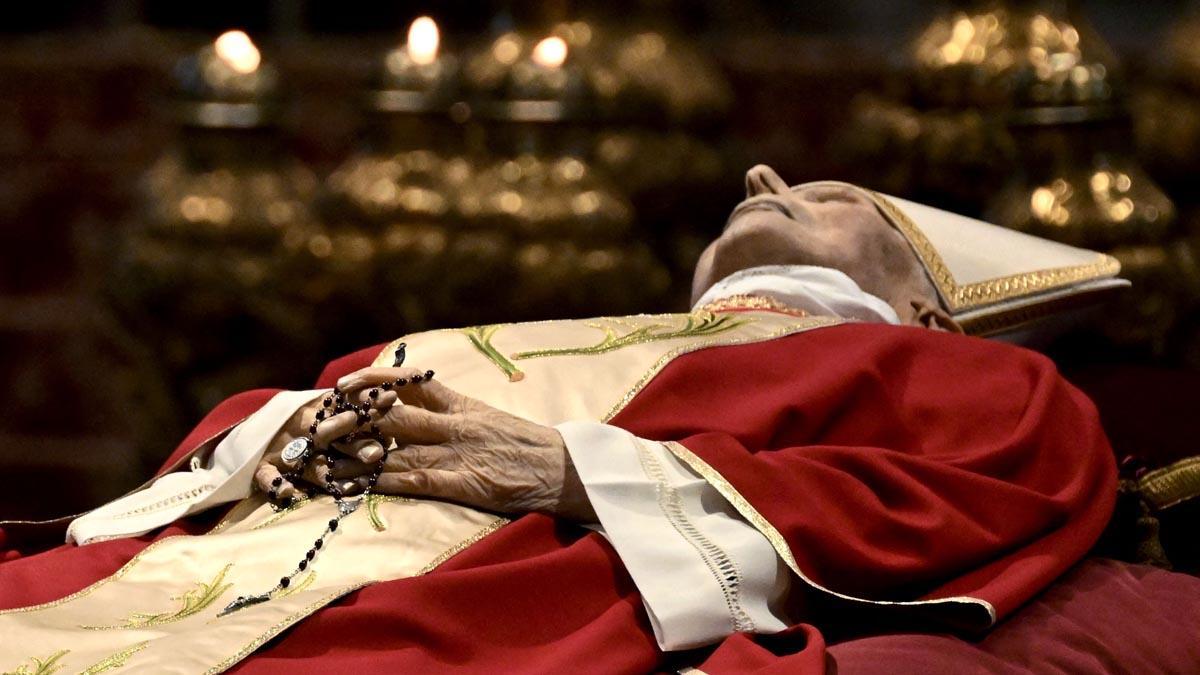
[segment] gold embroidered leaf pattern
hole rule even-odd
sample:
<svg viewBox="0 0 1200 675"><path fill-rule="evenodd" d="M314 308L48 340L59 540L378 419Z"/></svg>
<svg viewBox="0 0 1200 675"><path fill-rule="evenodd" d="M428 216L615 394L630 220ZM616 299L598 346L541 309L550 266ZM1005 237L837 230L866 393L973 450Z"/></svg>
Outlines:
<svg viewBox="0 0 1200 675"><path fill-rule="evenodd" d="M135 613L121 623L107 626L79 626L84 629L95 630L140 628L160 625L185 619L199 613L209 607L234 584L224 582L225 577L232 564L227 564L209 583L197 582L193 588L178 596L171 597L172 601L180 602L181 606L177 610L154 613Z"/></svg>
<svg viewBox="0 0 1200 675"><path fill-rule="evenodd" d="M144 649L149 645L150 641L147 640L136 644L115 653L105 658L80 672L80 675L95 675L124 666L133 655Z"/></svg>
<svg viewBox="0 0 1200 675"><path fill-rule="evenodd" d="M492 345L491 341L496 332L507 324L493 324L488 325L463 328L462 332L468 337L474 347L495 364L508 378L510 382L516 382L524 379L524 373Z"/></svg>
<svg viewBox="0 0 1200 675"><path fill-rule="evenodd" d="M366 498L366 502L367 510L371 525L377 532L381 532L387 529L387 525L380 515L378 510L379 504L387 502L406 501L412 501L403 497L392 495L369 494Z"/></svg>
<svg viewBox="0 0 1200 675"><path fill-rule="evenodd" d="M14 669L10 671L6 671L3 675L49 675L65 667L57 662L70 652L67 650L61 650L43 659L33 657L29 658L32 663L19 665Z"/></svg>
<svg viewBox="0 0 1200 675"><path fill-rule="evenodd" d="M608 325L597 323L588 325L603 331L606 335L598 343L585 347L557 348L520 352L511 357L515 360L572 355L592 355L604 353L636 344L674 339L709 336L727 331L750 322L750 319L737 317L729 314L718 315L706 310L687 315L683 326L673 329L668 324L654 324L638 327L633 327L626 333L619 335L612 324L620 325L624 323L614 320Z"/></svg>

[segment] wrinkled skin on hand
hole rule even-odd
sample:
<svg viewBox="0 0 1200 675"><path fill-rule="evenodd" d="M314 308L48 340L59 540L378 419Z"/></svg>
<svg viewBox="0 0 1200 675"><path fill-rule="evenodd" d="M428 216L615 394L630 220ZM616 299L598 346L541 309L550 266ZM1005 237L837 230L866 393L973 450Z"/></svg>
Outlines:
<svg viewBox="0 0 1200 675"><path fill-rule="evenodd" d="M373 491L377 493L432 497L497 512L514 514L540 512L579 522L596 522L596 517L558 430L507 413L459 393L435 380L396 388L399 402L385 407L379 404L371 417L383 436L395 443ZM368 368L342 378L337 384L344 393L359 396L380 384L400 378L410 379L421 371L411 368ZM319 449L356 428L355 414L344 413L320 422L314 439ZM357 457L336 462L334 478L355 478L361 487L374 465ZM315 411L300 415L299 435L303 435ZM283 431L271 447L281 449L290 439ZM313 470L323 478L325 469L319 466ZM271 474L260 468L264 478Z"/></svg>
<svg viewBox="0 0 1200 675"><path fill-rule="evenodd" d="M297 410L272 440L265 451L254 476L255 485L263 492L269 493L273 488L279 498L288 499L296 492L296 487L282 477L282 473L295 467L291 464L284 462L281 457L284 447L293 440L308 435L309 426L315 422L318 411L322 410L322 396ZM365 467L377 461L383 454L383 446L379 441L363 440L347 445L334 445L336 450L346 455L348 459L338 462L333 472L336 478L349 481L367 471ZM326 485L326 476L330 470L329 463L325 456L318 455L314 460L309 462L303 473L303 479L315 486ZM399 399L394 392L384 392L375 402L370 414L373 420L377 419ZM340 486L345 490L361 489L360 485L347 482ZM280 486L273 485L276 479L280 480Z"/></svg>

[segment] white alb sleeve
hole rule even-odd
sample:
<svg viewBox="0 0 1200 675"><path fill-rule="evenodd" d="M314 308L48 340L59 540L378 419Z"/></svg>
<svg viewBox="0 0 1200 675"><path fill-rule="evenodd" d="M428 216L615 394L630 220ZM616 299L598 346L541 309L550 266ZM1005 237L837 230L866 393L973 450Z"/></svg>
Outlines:
<svg viewBox="0 0 1200 675"><path fill-rule="evenodd" d="M642 439L618 427L594 422L568 422L557 426L601 524L599 530L617 551L641 594L658 643L663 650L681 650L714 643L735 632L772 633L788 627L781 608L790 583L790 572L767 539L742 517L719 492L659 443Z"/></svg>
<svg viewBox="0 0 1200 675"><path fill-rule="evenodd" d="M72 521L67 528L66 542L80 545L117 538L139 536L182 517L249 496L252 491L253 476L268 444L298 409L324 394L323 390L279 392L260 409L234 428L222 439L206 462L193 461L190 470L165 474L146 487L108 503Z"/></svg>

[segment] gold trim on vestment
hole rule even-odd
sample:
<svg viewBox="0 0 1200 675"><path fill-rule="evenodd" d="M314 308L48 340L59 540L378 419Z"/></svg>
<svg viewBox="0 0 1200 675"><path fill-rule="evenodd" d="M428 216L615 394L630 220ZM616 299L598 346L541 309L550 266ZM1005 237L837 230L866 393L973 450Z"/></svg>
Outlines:
<svg viewBox="0 0 1200 675"><path fill-rule="evenodd" d="M206 671L205 675L215 675L222 672L252 653L259 647L293 624L341 597L367 586L375 582L367 582L346 587L291 615L274 625L266 632L257 637L228 659ZM475 533L439 555L418 572L415 576L421 576L432 571L458 553L509 523L509 518L497 517L495 521L485 526Z"/></svg>
<svg viewBox="0 0 1200 675"><path fill-rule="evenodd" d="M615 417L664 367L678 356L710 347L729 346L761 342L820 327L836 325L842 323L841 319L830 317L819 317L808 316L799 318L799 322L787 325L767 334L727 340L714 339L708 341L685 344L669 351L657 360L653 365L608 411L600 421L607 423Z"/></svg>
<svg viewBox="0 0 1200 675"><path fill-rule="evenodd" d="M177 621L191 617L205 610L224 594L233 584L223 582L233 564L229 563L209 582L195 582L194 587L170 599L183 604L174 611L168 611L151 613L145 612L136 612L118 624L101 626L93 625L79 625L80 629L93 630L135 629L156 626Z"/></svg>
<svg viewBox="0 0 1200 675"><path fill-rule="evenodd" d="M860 598L840 593L824 587L807 576L800 568L785 538L776 528L715 469L680 443L671 441L663 444L669 450L713 486L749 522L765 537L792 571L807 585L821 592L847 601L872 605L909 607L949 604L975 606L985 609L989 618L987 624L976 628L990 627L996 620L995 608L988 602L978 598L959 596L929 600L903 601L883 601Z"/></svg>
<svg viewBox="0 0 1200 675"><path fill-rule="evenodd" d="M1140 495L1156 510L1161 510L1200 496L1200 456L1187 458L1166 466L1148 472L1137 480Z"/></svg>
<svg viewBox="0 0 1200 675"><path fill-rule="evenodd" d="M511 356L513 360L576 355L597 355L637 344L714 335L725 332L747 323L749 319L736 319L728 315L719 316L711 312L701 310L696 312L681 315L685 321L684 326L674 329L665 324L650 324L642 326L630 326L628 332L618 335L614 327L600 322L589 322L584 325L603 331L605 336L596 344L582 347L571 347L549 348L519 352ZM617 319L606 319L611 323L622 323Z"/></svg>
<svg viewBox="0 0 1200 675"><path fill-rule="evenodd" d="M259 647L295 623L343 596L367 586L373 582L365 582L348 586L338 590L303 608L271 626L268 630L258 636L231 657L206 671L204 675L215 675L222 672L252 653Z"/></svg>
<svg viewBox="0 0 1200 675"><path fill-rule="evenodd" d="M95 675L122 667L127 663L132 656L146 648L152 641L146 640L121 650L109 656L81 671L79 675Z"/></svg>
<svg viewBox="0 0 1200 675"><path fill-rule="evenodd" d="M1034 293L1068 286L1075 283L1112 276L1120 272L1120 264L1113 256L1097 253L1095 262L1086 264L1026 272L964 285L958 284L939 253L920 228L902 210L881 194L856 186L852 186L867 195L906 238L924 265L948 309L952 311L968 310L1014 298L1028 296Z"/></svg>

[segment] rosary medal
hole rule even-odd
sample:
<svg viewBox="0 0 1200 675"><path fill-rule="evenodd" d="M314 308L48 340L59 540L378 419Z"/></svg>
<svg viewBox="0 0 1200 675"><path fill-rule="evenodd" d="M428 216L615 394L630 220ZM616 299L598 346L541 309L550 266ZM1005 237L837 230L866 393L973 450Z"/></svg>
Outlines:
<svg viewBox="0 0 1200 675"><path fill-rule="evenodd" d="M297 438L286 445L283 450L281 456L282 460L289 463L297 461L308 451L311 441L307 438Z"/></svg>

